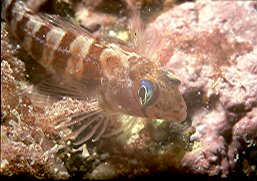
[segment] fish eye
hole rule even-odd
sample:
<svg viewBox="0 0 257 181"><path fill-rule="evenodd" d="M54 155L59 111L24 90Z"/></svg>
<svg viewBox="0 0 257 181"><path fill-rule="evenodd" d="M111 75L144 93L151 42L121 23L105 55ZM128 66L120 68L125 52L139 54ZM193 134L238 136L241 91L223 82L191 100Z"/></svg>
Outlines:
<svg viewBox="0 0 257 181"><path fill-rule="evenodd" d="M138 94L140 103L141 105L145 105L149 104L150 101L153 95L153 86L149 81L145 80L141 80L140 82L140 86L138 90Z"/></svg>

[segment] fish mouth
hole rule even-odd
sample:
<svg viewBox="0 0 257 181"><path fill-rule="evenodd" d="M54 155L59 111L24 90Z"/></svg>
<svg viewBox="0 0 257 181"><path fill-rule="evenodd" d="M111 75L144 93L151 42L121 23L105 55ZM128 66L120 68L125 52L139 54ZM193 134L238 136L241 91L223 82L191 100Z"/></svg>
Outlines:
<svg viewBox="0 0 257 181"><path fill-rule="evenodd" d="M179 109L169 111L165 116L163 114L163 117L165 117L165 120L180 121L184 121L187 117L187 107L185 103L186 102L183 102L180 107Z"/></svg>

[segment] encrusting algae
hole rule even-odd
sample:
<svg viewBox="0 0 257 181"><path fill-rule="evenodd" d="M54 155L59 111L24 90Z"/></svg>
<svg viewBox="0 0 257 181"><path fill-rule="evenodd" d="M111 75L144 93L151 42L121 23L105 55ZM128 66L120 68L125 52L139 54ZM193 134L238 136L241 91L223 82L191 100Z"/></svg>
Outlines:
<svg viewBox="0 0 257 181"><path fill-rule="evenodd" d="M152 119L164 119L168 121L183 121L186 117L186 106L178 88L180 81L168 70L161 67L157 61L145 56L130 48L114 43L95 38L87 31L57 16L38 14L29 9L23 1L2 1L2 17L4 21L1 34L6 34L5 25L10 37L10 41L5 35L4 42L11 45L13 53L6 48L2 51L8 52L10 57L1 54L1 68L3 72L1 89L3 89L1 96L3 114L5 106L13 105L10 101L14 101L14 106L2 118L2 153L1 172L5 175L12 175L12 173L26 173L41 178L51 177L56 178L69 178L69 173L78 170L86 173L91 167L97 170L102 167L96 163L99 158L106 160L110 159L108 169L114 169L112 162L117 158L122 162L117 156L104 158L96 151L104 148L107 155L117 153L112 149L108 150L104 140L114 137L119 138L111 141L116 145L113 149L120 149L129 154L133 157L134 149L145 143L139 143L138 133L144 129L145 124L149 125ZM24 75L13 75L12 68L9 64L14 57L21 57L25 63L36 60L45 69L42 81L35 86L28 86L24 81ZM114 177L124 173L135 174L127 168L120 168L119 172L112 172ZM82 151L85 159L78 168L75 163ZM3 81L7 76L4 71L9 71L12 81ZM138 168L138 173L147 173L148 168ZM93 171L87 178L98 178ZM19 161L24 163L22 169L18 170ZM145 155L146 144L139 153ZM17 62L24 68L24 63L17 58ZM135 162L144 162L148 165L147 159L139 160ZM15 89L17 93L6 96ZM95 141L98 148L90 146ZM19 160L15 159L18 154L22 158ZM3 102L7 96L9 102ZM158 148L158 144L152 146ZM155 151L149 155L155 155ZM18 79L20 82L17 89ZM7 89L8 85L13 87ZM26 52L31 56L27 56Z"/></svg>
<svg viewBox="0 0 257 181"><path fill-rule="evenodd" d="M170 176L187 173L193 176L201 175L221 177L256 176L256 165L257 101L256 56L257 30L256 1L206 1L184 2L173 7L170 1L151 1L139 0L132 1L97 0L65 1L30 0L25 3L10 1L10 8L4 9L1 29L1 175L21 174L44 178L66 179L72 177L90 179L112 179L118 177L130 178L136 176L155 175L160 179L164 172ZM182 99L181 93L187 105L187 110L180 110L180 115L173 114ZM132 66L128 60L139 60ZM147 23L146 28L141 26L142 21ZM170 98L172 103L161 101ZM168 90L173 96L165 96ZM167 114L158 113L166 111L162 108L167 108ZM137 9L140 8L141 20ZM18 12L14 10L18 3ZM18 32L16 26L23 30ZM65 37L72 39L66 42ZM24 16L31 17L27 21ZM168 107L174 105L173 109Z"/></svg>

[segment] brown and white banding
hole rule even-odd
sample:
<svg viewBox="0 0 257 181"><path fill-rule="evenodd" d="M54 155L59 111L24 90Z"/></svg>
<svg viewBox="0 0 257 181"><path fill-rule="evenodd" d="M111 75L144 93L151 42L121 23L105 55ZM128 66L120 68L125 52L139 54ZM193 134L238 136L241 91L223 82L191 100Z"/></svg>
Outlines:
<svg viewBox="0 0 257 181"><path fill-rule="evenodd" d="M19 25L19 22L21 22L23 18L27 19L31 19L32 17L33 12L25 6L23 2L19 2L19 1L13 4L10 4L7 8L5 12L7 13L11 13L8 16L8 18L6 14L7 22L9 22L11 26L11 29L13 32L14 33L21 30L21 27L17 26ZM9 10L7 9L10 8Z"/></svg>
<svg viewBox="0 0 257 181"><path fill-rule="evenodd" d="M35 37L36 32L39 30L42 25L40 22L39 22L34 18L31 19L30 18L26 24L25 32L26 34L25 33L24 45L28 51L29 50L33 47L31 47L33 39L33 37Z"/></svg>
<svg viewBox="0 0 257 181"><path fill-rule="evenodd" d="M55 73L63 74L67 66L67 63L71 56L72 56L72 52L70 50L70 43L74 41L76 39L77 35L69 31L65 31L65 33L64 35L58 44L58 46L54 52L53 55L53 61L51 61L51 64L52 68L57 72Z"/></svg>
<svg viewBox="0 0 257 181"><path fill-rule="evenodd" d="M97 39L94 39L90 46L88 43L87 47L88 47L87 53L83 54L83 59L80 59L84 61L77 63L79 64L75 65L78 66L83 62L83 71L81 67L80 71L79 69L77 74L83 73L83 75L80 75L82 79L82 81L84 81L91 84L95 84L94 85L99 83L101 78L101 74L103 67L101 67L100 58L101 55L104 49L106 49L106 47L105 45L100 43Z"/></svg>
<svg viewBox="0 0 257 181"><path fill-rule="evenodd" d="M46 35L46 40L45 47L43 51L42 60L41 60L44 65L47 66L51 65L54 60L54 54L55 52L58 48L59 47L62 40L66 33L65 31L60 28L56 27L52 27L52 28Z"/></svg>
<svg viewBox="0 0 257 181"><path fill-rule="evenodd" d="M51 29L52 28L47 25L42 23L40 27L35 33L32 37L31 46L29 50L28 50L34 59L38 60L39 61L43 55L43 51L46 46L46 36L47 34Z"/></svg>
<svg viewBox="0 0 257 181"><path fill-rule="evenodd" d="M14 7L16 3L15 0L3 0L2 3L2 7L1 16L5 21L10 22L12 18L12 13L13 7Z"/></svg>
<svg viewBox="0 0 257 181"><path fill-rule="evenodd" d="M72 54L72 55L68 61L67 66L65 70L65 73L70 74L75 74L79 77L77 78L81 77L84 72L84 62L86 59L87 54L88 56L88 52L92 44L94 43L95 39L90 37L87 37L79 35L76 38L70 45L70 49L69 49Z"/></svg>
<svg viewBox="0 0 257 181"><path fill-rule="evenodd" d="M127 61L129 57L122 52L119 52L114 49L110 48L107 48L103 50L100 56L100 62L102 67L104 67L104 69L102 70L105 75L109 75L108 78L111 79L116 79L117 77L121 78L121 75L125 75L125 69L127 65ZM111 74L109 73L112 72ZM122 82L122 79L121 80Z"/></svg>

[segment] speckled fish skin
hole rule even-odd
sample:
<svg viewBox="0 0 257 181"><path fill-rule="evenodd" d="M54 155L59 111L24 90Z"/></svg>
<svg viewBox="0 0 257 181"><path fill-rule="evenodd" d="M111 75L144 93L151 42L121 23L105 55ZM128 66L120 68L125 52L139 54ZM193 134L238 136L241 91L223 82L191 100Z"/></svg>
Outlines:
<svg viewBox="0 0 257 181"><path fill-rule="evenodd" d="M117 44L105 42L95 38L87 31L69 24L65 25L66 21L55 22L55 18L36 13L29 9L23 1L5 0L2 3L2 17L9 26L9 32L13 34L24 48L31 56L51 73L63 79L67 79L66 83L71 84L75 81L86 90L93 86L94 96L97 97L101 109L107 113L122 113L139 117L144 117L152 119L159 119L181 121L186 118L186 105L178 88L178 80L174 77L168 76L169 73L161 67L155 62L147 58L142 56L132 49ZM147 80L153 88L153 91L150 103L146 105L141 104L139 98L140 81ZM86 81L89 85L84 85Z"/></svg>

